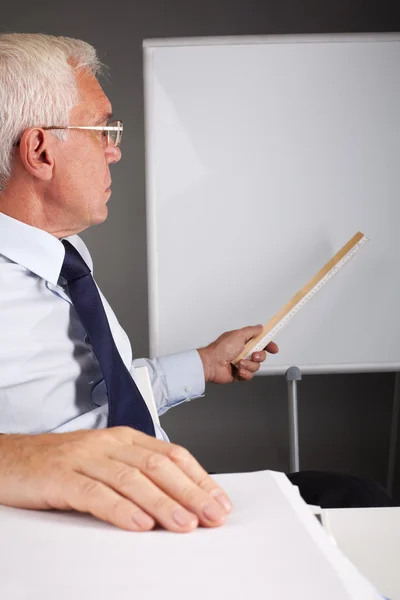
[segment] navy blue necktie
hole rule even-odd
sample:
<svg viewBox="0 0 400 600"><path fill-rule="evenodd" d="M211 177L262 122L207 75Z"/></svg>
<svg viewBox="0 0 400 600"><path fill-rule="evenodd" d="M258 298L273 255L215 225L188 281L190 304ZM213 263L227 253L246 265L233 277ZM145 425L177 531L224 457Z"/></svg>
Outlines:
<svg viewBox="0 0 400 600"><path fill-rule="evenodd" d="M100 295L89 268L79 253L69 241L62 240L65 250L65 257L61 271L61 276L67 280L70 297L80 320L89 337L94 352L99 362L107 390L109 407L108 426L129 426L155 436L153 421L145 402L123 361L115 344Z"/></svg>

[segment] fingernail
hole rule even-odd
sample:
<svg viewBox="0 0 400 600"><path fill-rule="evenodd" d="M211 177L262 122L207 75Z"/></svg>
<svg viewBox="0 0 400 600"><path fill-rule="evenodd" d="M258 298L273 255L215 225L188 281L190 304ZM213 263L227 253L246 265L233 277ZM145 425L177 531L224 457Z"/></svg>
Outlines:
<svg viewBox="0 0 400 600"><path fill-rule="evenodd" d="M214 503L209 503L204 505L202 510L203 514L208 520L216 522L220 521L226 517L226 511L222 507Z"/></svg>
<svg viewBox="0 0 400 600"><path fill-rule="evenodd" d="M189 525L191 526L195 526L196 524L196 518L191 514L185 510L181 508L178 507L173 510L172 515L175 522L180 526L185 527Z"/></svg>
<svg viewBox="0 0 400 600"><path fill-rule="evenodd" d="M153 527L155 523L153 519L151 517L144 513L140 511L138 511L132 515L132 519L141 529L145 529L147 530L153 528Z"/></svg>
<svg viewBox="0 0 400 600"><path fill-rule="evenodd" d="M211 496L213 496L221 505L225 510L228 514L232 509L232 505L230 501L224 493L219 490L215 490L211 492Z"/></svg>

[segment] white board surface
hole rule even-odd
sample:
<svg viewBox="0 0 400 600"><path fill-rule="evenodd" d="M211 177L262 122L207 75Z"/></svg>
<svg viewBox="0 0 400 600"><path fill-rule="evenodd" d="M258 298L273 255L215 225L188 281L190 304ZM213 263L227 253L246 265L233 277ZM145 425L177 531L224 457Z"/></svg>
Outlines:
<svg viewBox="0 0 400 600"><path fill-rule="evenodd" d="M276 340L281 349L279 355L267 358L263 373L282 373L293 364L306 372L338 372L400 369L400 35L359 36L314 36L146 41L145 46L147 202L150 334L151 356L204 346L225 330L267 321L360 229L371 241L291 321Z"/></svg>

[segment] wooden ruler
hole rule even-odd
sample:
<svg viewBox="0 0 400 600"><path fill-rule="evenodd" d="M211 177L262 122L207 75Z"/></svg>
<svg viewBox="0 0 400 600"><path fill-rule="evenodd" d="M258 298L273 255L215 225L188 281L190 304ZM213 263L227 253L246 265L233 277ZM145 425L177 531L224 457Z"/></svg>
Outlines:
<svg viewBox="0 0 400 600"><path fill-rule="evenodd" d="M249 359L252 353L263 350L268 343L274 339L276 335L303 306L349 261L369 239L362 233L358 231L343 247L296 295L275 315L265 324L261 333L247 343L244 349L231 363L236 366L241 359Z"/></svg>

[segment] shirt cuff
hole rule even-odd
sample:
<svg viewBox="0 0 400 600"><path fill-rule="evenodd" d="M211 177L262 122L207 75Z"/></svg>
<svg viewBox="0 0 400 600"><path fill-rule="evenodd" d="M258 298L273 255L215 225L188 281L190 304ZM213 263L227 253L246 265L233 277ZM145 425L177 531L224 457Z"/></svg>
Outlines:
<svg viewBox="0 0 400 600"><path fill-rule="evenodd" d="M185 352L172 354L157 358L158 366L163 373L167 388L167 397L164 406L160 407L159 414L162 414L171 407L200 396L204 395L205 383L203 364L197 349Z"/></svg>

